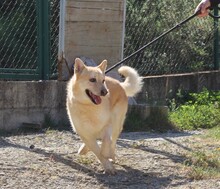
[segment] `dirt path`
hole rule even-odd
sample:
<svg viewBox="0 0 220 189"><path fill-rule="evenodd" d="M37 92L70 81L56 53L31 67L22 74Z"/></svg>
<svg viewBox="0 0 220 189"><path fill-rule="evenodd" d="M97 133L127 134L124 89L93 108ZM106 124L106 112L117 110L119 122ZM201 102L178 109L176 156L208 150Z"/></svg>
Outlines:
<svg viewBox="0 0 220 189"><path fill-rule="evenodd" d="M77 155L77 150L81 143L78 136L66 131L48 131L45 133L4 137L0 137L0 188L3 189L59 189L97 189L101 188L138 189L176 188L215 189L220 188L220 180L207 180L195 181L188 179L187 171L184 167L183 163L185 159L185 154L195 149L195 144L200 142L195 135L196 133L169 133L163 134L143 133L123 133L118 141L117 152L117 161L115 166L118 171L116 175L112 176L104 175L102 167L91 152L85 157Z"/></svg>

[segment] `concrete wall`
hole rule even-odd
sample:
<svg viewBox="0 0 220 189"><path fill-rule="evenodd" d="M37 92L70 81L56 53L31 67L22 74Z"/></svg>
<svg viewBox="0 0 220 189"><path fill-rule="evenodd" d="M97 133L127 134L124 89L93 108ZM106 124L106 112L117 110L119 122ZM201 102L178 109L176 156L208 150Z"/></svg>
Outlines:
<svg viewBox="0 0 220 189"><path fill-rule="evenodd" d="M16 81L0 81L0 129L8 130L17 128L24 123L31 123L42 124L46 115L50 115L53 120L62 124L62 122L68 122L65 106L66 90L66 82L56 81ZM165 100L167 96L176 94L179 89L187 90L193 92L201 91L203 87L213 90L220 90L220 71L214 71L210 72L205 72L186 74L170 75L154 77L144 77L144 87L141 93L137 97L137 102L151 106L161 106L165 105ZM150 109L146 109L146 107L138 108L141 114L143 113L149 115L150 113ZM144 118L147 115L143 115Z"/></svg>
<svg viewBox="0 0 220 189"><path fill-rule="evenodd" d="M50 115L52 119L58 122L63 120L67 120L65 105L66 87L66 82L48 81L39 82L33 81L0 81L0 129L8 130L20 127L23 123L27 123L42 124L46 115Z"/></svg>
<svg viewBox="0 0 220 189"><path fill-rule="evenodd" d="M142 91L137 97L137 99L138 103L142 103L150 105L165 105L166 103L166 98L171 97L172 97L177 93L179 89L184 90L190 92L201 92L204 87L210 90L220 90L220 71L203 71L205 72L201 72L182 74L165 75L159 76L154 76L144 77L144 86Z"/></svg>

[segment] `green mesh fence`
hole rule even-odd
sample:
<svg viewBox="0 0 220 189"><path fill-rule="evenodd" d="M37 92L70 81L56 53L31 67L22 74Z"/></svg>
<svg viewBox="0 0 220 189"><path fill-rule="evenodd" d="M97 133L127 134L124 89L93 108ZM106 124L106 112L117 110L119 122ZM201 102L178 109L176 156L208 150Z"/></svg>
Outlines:
<svg viewBox="0 0 220 189"><path fill-rule="evenodd" d="M23 79L39 79L46 78L42 76L46 74L49 79L57 75L57 65L59 21L59 0L1 0L0 3L0 64L0 78ZM45 57L45 54L41 54L45 51L46 45L48 49L46 56L48 56L47 60L40 57ZM45 4L49 8L45 10ZM45 32L49 35L45 37ZM44 65L48 63L48 67ZM44 70L48 68L48 70Z"/></svg>
<svg viewBox="0 0 220 189"><path fill-rule="evenodd" d="M138 69L141 75L152 75L176 73L190 72L214 69L214 34L215 32L213 18L209 17L203 19L195 18L171 33L162 38L139 54L129 60L126 64ZM159 1L143 0L128 0L127 2L125 44L124 57L129 55L161 34L185 19L194 13L194 10L199 1L192 0L188 1L182 0L178 1L168 0Z"/></svg>
<svg viewBox="0 0 220 189"><path fill-rule="evenodd" d="M59 6L60 0L0 0L0 79L57 79L58 38L59 32ZM218 52L214 47L214 41L216 41L216 32L218 27L214 28L214 19L207 17L203 19L195 18L180 28L174 31L158 41L125 63L137 69L141 75L152 75L189 72L207 70L211 70L218 67L214 65L215 58ZM127 0L125 33L124 57L126 57L134 52L138 49L192 14L199 0L182 0L178 1L168 0L159 1L143 0ZM45 32L48 34L45 39ZM48 8L44 8L47 4Z"/></svg>
<svg viewBox="0 0 220 189"><path fill-rule="evenodd" d="M0 3L0 58L0 65L1 73L20 73L25 71L26 73L33 74L36 72L37 66L37 42L36 38L37 34L36 19L37 19L36 14L36 8L34 1L24 1L6 0L2 0Z"/></svg>

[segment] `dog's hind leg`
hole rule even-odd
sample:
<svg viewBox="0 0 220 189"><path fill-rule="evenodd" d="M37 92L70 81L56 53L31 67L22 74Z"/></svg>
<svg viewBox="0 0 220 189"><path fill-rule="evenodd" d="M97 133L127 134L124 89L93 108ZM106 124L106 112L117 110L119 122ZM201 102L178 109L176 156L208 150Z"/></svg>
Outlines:
<svg viewBox="0 0 220 189"><path fill-rule="evenodd" d="M86 155L90 150L85 144L84 142L79 149L78 152L78 154L82 155Z"/></svg>
<svg viewBox="0 0 220 189"><path fill-rule="evenodd" d="M118 113L117 116L114 117L112 121L113 128L112 133L112 142L111 147L112 151L111 158L115 163L115 152L117 140L123 128L123 126L125 118L125 113Z"/></svg>

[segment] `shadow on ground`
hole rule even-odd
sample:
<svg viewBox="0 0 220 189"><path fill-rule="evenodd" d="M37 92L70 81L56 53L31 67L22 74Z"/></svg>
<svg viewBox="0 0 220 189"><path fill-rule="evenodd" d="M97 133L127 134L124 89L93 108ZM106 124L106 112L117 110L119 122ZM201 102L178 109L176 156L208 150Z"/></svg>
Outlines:
<svg viewBox="0 0 220 189"><path fill-rule="evenodd" d="M122 165L124 164L116 165L122 167L118 171L116 175L106 175L102 173L95 171L88 167L75 161L71 158L66 157L62 154L47 152L43 149L35 148L31 149L30 147L23 146L19 144L12 143L8 141L3 137L0 137L0 148L4 148L8 147L21 149L29 151L30 153L34 153L42 155L48 158L52 157L55 161L66 165L86 175L94 178L102 185L112 189L119 188L136 188L134 189L143 188L164 188L169 185L172 181L170 176L165 178L160 172L150 172L147 170L141 170L135 169L127 165ZM139 146L138 149L151 153L158 154L165 156L175 162L179 162L184 160L184 156L172 154L171 153L164 151L150 148L150 147ZM166 137L166 135L162 135L163 139L176 145L187 150L191 151L192 150L179 143L171 139ZM126 148L133 148L132 146L122 141L122 139L128 140L126 134L118 141L118 145L122 146ZM134 135L132 140L143 139L143 136L146 140L146 133L145 136L141 134L142 135ZM64 177L60 179L67 179L74 182L74 177ZM174 178L178 178L178 180L183 179L173 174L172 180ZM147 138L156 138L156 135L152 135ZM187 136L187 133L182 133L183 136ZM180 132L177 136L181 136Z"/></svg>

